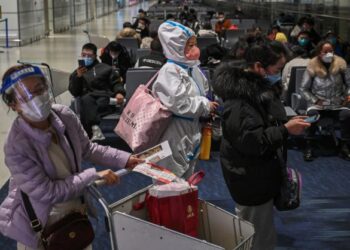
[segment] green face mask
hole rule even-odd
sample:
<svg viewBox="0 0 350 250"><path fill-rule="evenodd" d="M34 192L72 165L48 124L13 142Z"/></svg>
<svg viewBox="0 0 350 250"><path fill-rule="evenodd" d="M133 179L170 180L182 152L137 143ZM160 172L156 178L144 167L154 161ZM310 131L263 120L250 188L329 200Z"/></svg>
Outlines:
<svg viewBox="0 0 350 250"><path fill-rule="evenodd" d="M299 45L303 47L307 46L309 43L309 39L305 38L300 38L302 39L298 40Z"/></svg>

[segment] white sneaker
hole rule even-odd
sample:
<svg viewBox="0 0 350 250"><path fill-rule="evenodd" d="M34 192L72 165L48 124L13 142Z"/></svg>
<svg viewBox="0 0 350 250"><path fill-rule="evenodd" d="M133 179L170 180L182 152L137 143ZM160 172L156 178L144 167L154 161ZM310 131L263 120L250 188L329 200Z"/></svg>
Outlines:
<svg viewBox="0 0 350 250"><path fill-rule="evenodd" d="M105 138L105 137L102 132L99 126L95 125L92 126L92 131L93 135L92 136L91 141L95 141L104 140Z"/></svg>

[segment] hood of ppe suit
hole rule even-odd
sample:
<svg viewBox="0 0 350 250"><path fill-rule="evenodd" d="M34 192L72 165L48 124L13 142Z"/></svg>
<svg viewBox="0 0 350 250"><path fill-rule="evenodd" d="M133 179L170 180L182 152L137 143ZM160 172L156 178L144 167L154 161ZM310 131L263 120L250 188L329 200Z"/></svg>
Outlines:
<svg viewBox="0 0 350 250"><path fill-rule="evenodd" d="M199 60L189 60L185 57L185 53L184 53L187 41L191 37L196 34L189 28L179 23L172 21L167 21L160 25L158 32L158 36L162 46L164 54L167 58L177 62L179 62L189 66L193 66L198 64Z"/></svg>

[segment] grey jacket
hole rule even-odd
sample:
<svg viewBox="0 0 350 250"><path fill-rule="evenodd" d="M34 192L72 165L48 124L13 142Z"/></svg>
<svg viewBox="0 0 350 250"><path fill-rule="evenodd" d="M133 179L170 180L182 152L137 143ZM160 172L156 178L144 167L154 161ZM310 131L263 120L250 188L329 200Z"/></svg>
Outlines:
<svg viewBox="0 0 350 250"><path fill-rule="evenodd" d="M300 89L302 96L307 102L309 107L314 105L319 100L323 100L329 104L326 105L335 106L341 106L346 97L346 96L350 95L350 73L346 69L347 66L345 60L340 57L335 55L333 60L328 70L326 68L323 64L318 57L315 57L308 63L307 68L304 74Z"/></svg>

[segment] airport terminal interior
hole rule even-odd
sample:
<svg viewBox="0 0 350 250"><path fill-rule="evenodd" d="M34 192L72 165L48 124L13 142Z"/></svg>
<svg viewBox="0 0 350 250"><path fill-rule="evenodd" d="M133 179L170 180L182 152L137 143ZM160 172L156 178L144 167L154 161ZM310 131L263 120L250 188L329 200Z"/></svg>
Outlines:
<svg viewBox="0 0 350 250"><path fill-rule="evenodd" d="M100 52L111 41L115 40L117 35L123 28L125 22L134 22L140 14L140 9L145 10L150 31L157 31L160 24L169 18L179 23L185 5L195 12L199 30L204 30L204 24L211 24L210 30L215 34L215 26L219 12L223 12L226 18L231 20L231 26L225 38L206 39L198 35L198 45L202 53L212 57L201 60L203 71L211 81L217 66L226 54L233 57L225 60L235 60L238 67L245 65L237 54L248 47L245 39L258 30L263 38L280 41L293 53L297 43L296 34L292 39L291 32L301 18L307 16L320 38L334 35L341 46L341 55L349 66L350 58L350 1L344 0L241 0L158 0L47 0L19 1L0 0L1 11L0 28L0 75L2 76L8 68L19 63L27 63L40 66L51 80L55 102L68 106L72 104L73 97L68 90L69 76L77 67L83 45L89 42L95 43ZM324 134L314 152L318 155L311 161L304 161L306 144L303 136L293 136L288 139L288 166L297 169L302 175L301 205L297 209L289 211L273 211L277 234L276 250L336 250L350 249L350 161L338 156L336 136L339 138L339 131L334 131ZM235 204L225 183L220 164L220 135L212 138L210 160L198 160L195 170L204 170L207 176L198 184L199 198L211 203L219 208L234 214ZM5 163L5 157L3 149L10 127L17 115L1 99L0 106L0 204L8 194L10 173ZM122 183L113 186L99 187L103 197L110 203L118 201L152 184L152 179L134 172L120 178ZM101 250L112 249L110 233L106 230L105 211L95 199L93 202L97 212L97 218L90 218L96 233L92 249ZM101 128L106 139L98 142L104 145L130 150L113 131L117 123L117 116L112 116L101 122ZM17 248L17 242L0 234L0 249L12 250ZM287 95L292 95L301 80L297 70L291 70L290 81L294 80L294 90L288 88ZM297 114L300 110L290 98L286 97L285 104L290 112ZM139 59L139 48L126 46L134 63ZM226 48L224 54L218 56L222 51L215 51L211 56L207 48L213 45ZM138 75L138 84L147 82L149 73L145 75ZM187 247L181 249L225 249L223 248L196 248L189 242ZM273 31L285 34L279 40ZM83 162L84 168L92 165L88 162ZM140 243L139 249L147 249ZM131 67L129 71L137 71Z"/></svg>

